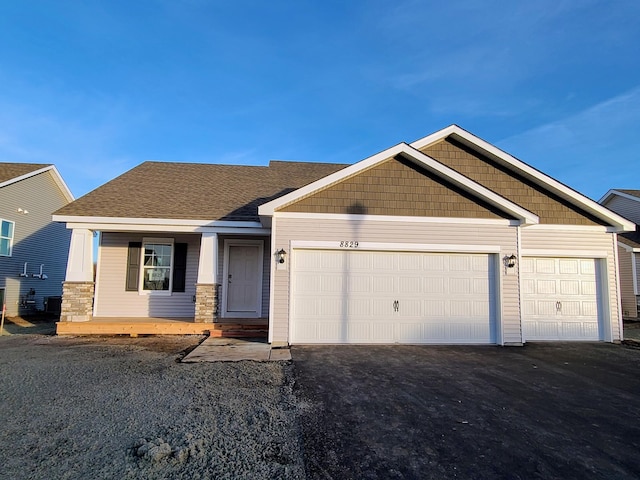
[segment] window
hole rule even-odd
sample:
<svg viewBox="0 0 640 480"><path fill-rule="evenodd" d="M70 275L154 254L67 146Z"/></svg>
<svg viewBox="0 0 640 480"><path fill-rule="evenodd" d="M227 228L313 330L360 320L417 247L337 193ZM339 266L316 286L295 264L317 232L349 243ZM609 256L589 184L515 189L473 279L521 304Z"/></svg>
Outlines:
<svg viewBox="0 0 640 480"><path fill-rule="evenodd" d="M128 246L127 265L125 284L125 291L133 291L142 293L161 292L170 293L185 292L187 263L187 243L176 243L170 238L146 238L141 242L129 242Z"/></svg>
<svg viewBox="0 0 640 480"><path fill-rule="evenodd" d="M143 246L142 273L142 289L145 291L170 291L171 283L172 251L173 247L173 243L166 243L158 241L152 241L150 242L145 242Z"/></svg>
<svg viewBox="0 0 640 480"><path fill-rule="evenodd" d="M9 221L0 219L0 256L12 256L12 248L14 232L14 222Z"/></svg>

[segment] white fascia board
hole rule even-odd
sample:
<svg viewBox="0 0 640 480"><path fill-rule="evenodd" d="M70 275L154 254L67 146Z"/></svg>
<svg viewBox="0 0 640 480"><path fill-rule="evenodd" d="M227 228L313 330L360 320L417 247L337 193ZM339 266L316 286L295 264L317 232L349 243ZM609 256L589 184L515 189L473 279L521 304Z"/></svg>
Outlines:
<svg viewBox="0 0 640 480"><path fill-rule="evenodd" d="M62 178L62 177L54 165L49 165L42 168L28 173L8 180L0 183L0 188L4 187L49 171L51 171L55 181L58 186L61 190L66 199L70 202L74 200L75 198Z"/></svg>
<svg viewBox="0 0 640 480"><path fill-rule="evenodd" d="M405 143L401 143L375 155L343 169L308 185L260 206L258 211L261 216L273 216L276 209L358 173L383 161L401 154L430 171L446 179L466 191L485 200L491 204L521 220L525 224L534 224L540 222L537 216L521 207L450 168Z"/></svg>
<svg viewBox="0 0 640 480"><path fill-rule="evenodd" d="M640 197L632 195L613 189L610 189L597 203L604 205L608 200L614 196L619 196L619 197L638 202L640 202Z"/></svg>
<svg viewBox="0 0 640 480"><path fill-rule="evenodd" d="M623 217L609 210L605 207L536 169L489 143L456 125L452 125L433 134L416 141L410 145L415 148L419 149L447 137L452 136L466 145L474 149L480 149L487 153L500 162L513 167L529 178L590 213L616 226L616 232L622 232L635 231L635 225Z"/></svg>
<svg viewBox="0 0 640 480"><path fill-rule="evenodd" d="M156 233L161 232L184 233L210 233L227 234L250 235L270 235L271 229L259 227L255 228L247 227L221 227L177 225L163 224L152 225L120 224L81 223L67 222L66 229L85 229L104 232L152 232Z"/></svg>
<svg viewBox="0 0 640 480"><path fill-rule="evenodd" d="M291 219L333 220L338 220L364 222L395 222L418 223L464 224L491 225L516 226L521 225L521 220L497 219L473 218L439 217L399 216L376 215L348 214L307 213L298 212L274 212L274 218Z"/></svg>
<svg viewBox="0 0 640 480"><path fill-rule="evenodd" d="M110 224L117 225L136 225L140 226L161 225L181 226L192 227L225 227L248 228L262 228L261 222L245 221L219 221L184 219L168 219L146 218L108 217L95 217L75 216L53 215L53 221L71 223L98 224L106 225Z"/></svg>

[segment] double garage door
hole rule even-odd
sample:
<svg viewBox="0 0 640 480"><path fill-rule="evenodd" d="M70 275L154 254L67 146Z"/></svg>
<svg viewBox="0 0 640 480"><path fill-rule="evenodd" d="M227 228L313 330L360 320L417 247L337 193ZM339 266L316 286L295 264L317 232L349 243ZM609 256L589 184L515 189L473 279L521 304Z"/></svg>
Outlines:
<svg viewBox="0 0 640 480"><path fill-rule="evenodd" d="M495 255L487 254L353 251L355 250L300 250L295 251L292 276L292 320L291 329L292 343L414 343L487 344L496 342L496 278Z"/></svg>

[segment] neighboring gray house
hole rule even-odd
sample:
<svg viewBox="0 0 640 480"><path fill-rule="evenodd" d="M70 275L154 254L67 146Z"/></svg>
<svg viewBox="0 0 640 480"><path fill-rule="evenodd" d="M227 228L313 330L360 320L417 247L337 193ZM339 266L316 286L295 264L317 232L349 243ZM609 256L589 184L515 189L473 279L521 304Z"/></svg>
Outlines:
<svg viewBox="0 0 640 480"><path fill-rule="evenodd" d="M54 165L15 163L0 163L0 304L5 303L7 316L25 315L45 309L45 303L48 297L61 297L71 233L61 224L52 222L52 212L75 200ZM49 308L55 308L54 302L60 304L53 299L49 303Z"/></svg>
<svg viewBox="0 0 640 480"><path fill-rule="evenodd" d="M272 344L337 343L427 343L520 345L536 341L620 341L623 335L618 288L616 234L635 231L635 224L454 124L410 144L400 143L350 166L277 161L263 167L146 162L55 212L54 220L66 223L72 235L58 334L226 333L220 330L231 324L231 335L260 323ZM94 230L101 232L95 278L91 255Z"/></svg>
<svg viewBox="0 0 640 480"><path fill-rule="evenodd" d="M637 319L639 315L640 291L640 232L622 233L618 235L618 257L620 276L620 289L623 315L625 319ZM635 223L640 225L640 190L626 189L611 189L598 202L604 206Z"/></svg>

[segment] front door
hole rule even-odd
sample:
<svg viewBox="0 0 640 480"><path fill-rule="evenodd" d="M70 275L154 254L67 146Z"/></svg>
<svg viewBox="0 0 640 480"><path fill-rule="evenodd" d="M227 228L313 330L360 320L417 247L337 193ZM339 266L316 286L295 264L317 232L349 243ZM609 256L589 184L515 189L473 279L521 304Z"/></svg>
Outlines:
<svg viewBox="0 0 640 480"><path fill-rule="evenodd" d="M262 242L258 243L244 243L236 244L230 243L227 247L226 290L225 317L259 317L261 313L262 255Z"/></svg>

